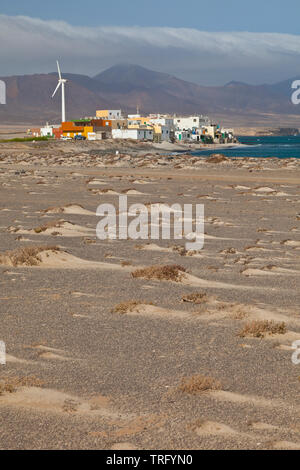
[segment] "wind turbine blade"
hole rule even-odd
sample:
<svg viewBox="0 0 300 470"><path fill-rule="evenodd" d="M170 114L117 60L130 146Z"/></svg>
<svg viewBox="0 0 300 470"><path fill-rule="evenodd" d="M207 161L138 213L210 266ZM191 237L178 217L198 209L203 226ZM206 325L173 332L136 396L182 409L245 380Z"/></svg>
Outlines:
<svg viewBox="0 0 300 470"><path fill-rule="evenodd" d="M59 77L60 81L62 78L60 68L59 63L57 60L57 65Z"/></svg>
<svg viewBox="0 0 300 470"><path fill-rule="evenodd" d="M52 96L52 99L54 97L58 90L61 85L61 82L59 82Z"/></svg>

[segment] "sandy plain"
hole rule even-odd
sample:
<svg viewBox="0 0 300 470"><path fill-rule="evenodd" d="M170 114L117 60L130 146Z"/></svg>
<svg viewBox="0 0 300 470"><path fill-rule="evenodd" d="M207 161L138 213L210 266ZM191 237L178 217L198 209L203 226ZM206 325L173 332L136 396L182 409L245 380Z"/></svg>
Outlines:
<svg viewBox="0 0 300 470"><path fill-rule="evenodd" d="M300 254L300 160L202 158L189 155L169 155L147 144L121 143L0 144L0 339L7 344L7 364L0 367L0 449L300 449L299 367L292 363L292 343L300 338L299 280ZM183 240L122 240L101 241L96 238L96 208L102 203L118 204L119 194L127 194L129 203L205 204L205 247L199 252L186 252ZM135 277L134 272L145 268L170 266L183 268L172 280ZM43 251L29 259L24 254L29 247L43 247Z"/></svg>

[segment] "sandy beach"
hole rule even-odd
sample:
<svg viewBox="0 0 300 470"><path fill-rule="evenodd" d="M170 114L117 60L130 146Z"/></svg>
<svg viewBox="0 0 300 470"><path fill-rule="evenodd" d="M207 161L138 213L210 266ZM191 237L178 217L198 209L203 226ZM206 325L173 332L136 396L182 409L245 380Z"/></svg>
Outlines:
<svg viewBox="0 0 300 470"><path fill-rule="evenodd" d="M6 343L7 362L0 372L0 449L300 449L299 392L300 366L292 363L292 342L300 340L299 279L300 257L300 160L240 158L230 159L222 156L219 148L214 149L216 155L209 158L170 154L188 150L185 146L104 142L18 143L0 144L0 311L1 315L0 340ZM130 204L205 204L205 245L202 251L186 251L184 240L100 240L96 238L97 208L102 203L118 204L119 195L127 195Z"/></svg>

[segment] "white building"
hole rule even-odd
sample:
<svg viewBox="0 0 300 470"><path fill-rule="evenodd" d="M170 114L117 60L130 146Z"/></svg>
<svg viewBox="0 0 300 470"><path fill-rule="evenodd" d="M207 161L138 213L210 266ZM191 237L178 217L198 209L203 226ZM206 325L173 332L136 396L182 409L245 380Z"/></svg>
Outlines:
<svg viewBox="0 0 300 470"><path fill-rule="evenodd" d="M213 140L216 136L216 131L218 127L216 124L214 124L212 125L204 126L204 134L213 138Z"/></svg>
<svg viewBox="0 0 300 470"><path fill-rule="evenodd" d="M195 133L191 133L190 135L190 139L196 142L200 142L201 140L201 138L203 134L201 130L199 132Z"/></svg>
<svg viewBox="0 0 300 470"><path fill-rule="evenodd" d="M161 125L161 137L162 141L169 141L171 136L171 129L167 126Z"/></svg>
<svg viewBox="0 0 300 470"><path fill-rule="evenodd" d="M100 140L101 139L97 139L97 134L94 132L88 132L87 136L87 140L92 141Z"/></svg>
<svg viewBox="0 0 300 470"><path fill-rule="evenodd" d="M174 120L173 118L161 117L150 118L150 122L155 125L160 125L165 127L169 129L170 130L174 130Z"/></svg>
<svg viewBox="0 0 300 470"><path fill-rule="evenodd" d="M180 130L176 130L175 132L175 136L178 141L184 141L191 140L191 133L188 131Z"/></svg>
<svg viewBox="0 0 300 470"><path fill-rule="evenodd" d="M40 135L43 137L52 137L53 135L53 126L49 126L48 123L46 126L41 128L40 131Z"/></svg>
<svg viewBox="0 0 300 470"><path fill-rule="evenodd" d="M187 130L198 129L204 126L208 126L211 124L210 119L206 116L204 116L200 115L202 116L197 116L183 117L179 116L174 118L174 124L176 129L183 130Z"/></svg>
<svg viewBox="0 0 300 470"><path fill-rule="evenodd" d="M139 114L129 114L128 117L129 120L135 120L141 118L141 115Z"/></svg>
<svg viewBox="0 0 300 470"><path fill-rule="evenodd" d="M144 140L149 140L153 141L153 134L154 134L152 129L140 128L135 128L129 129L131 128L127 129L113 129L112 132L112 138L115 139L123 139Z"/></svg>

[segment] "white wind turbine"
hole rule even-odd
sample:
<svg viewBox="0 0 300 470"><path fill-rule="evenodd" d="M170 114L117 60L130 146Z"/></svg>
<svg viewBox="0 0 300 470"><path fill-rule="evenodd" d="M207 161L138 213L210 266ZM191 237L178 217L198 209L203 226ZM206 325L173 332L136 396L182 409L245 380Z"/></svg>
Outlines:
<svg viewBox="0 0 300 470"><path fill-rule="evenodd" d="M66 115L65 96L65 84L66 84L68 80L62 78L60 68L58 60L57 63L58 73L59 77L58 84L52 96L52 98L53 98L61 85L62 89L62 122L66 122Z"/></svg>

